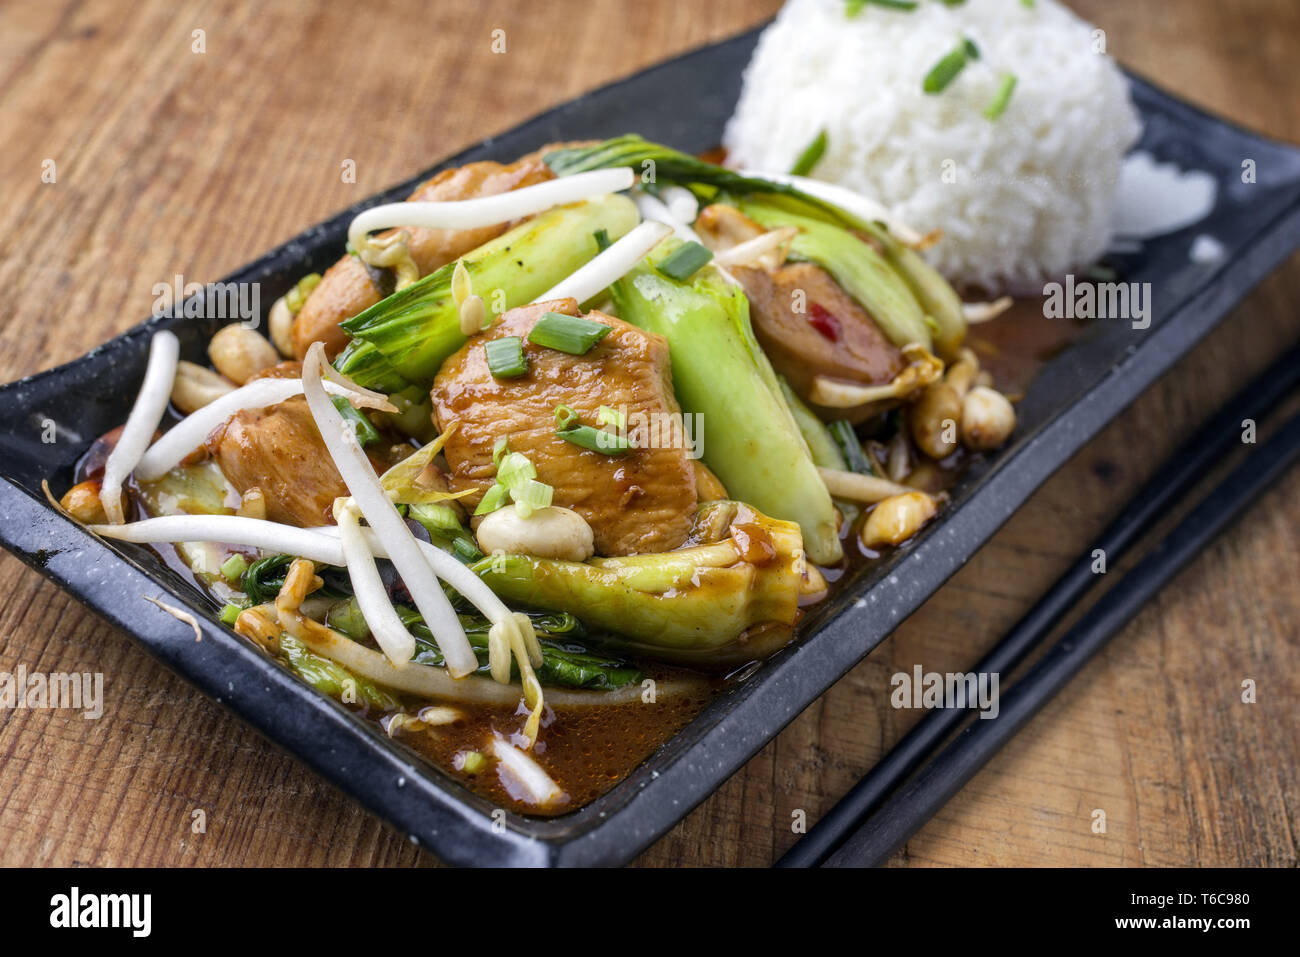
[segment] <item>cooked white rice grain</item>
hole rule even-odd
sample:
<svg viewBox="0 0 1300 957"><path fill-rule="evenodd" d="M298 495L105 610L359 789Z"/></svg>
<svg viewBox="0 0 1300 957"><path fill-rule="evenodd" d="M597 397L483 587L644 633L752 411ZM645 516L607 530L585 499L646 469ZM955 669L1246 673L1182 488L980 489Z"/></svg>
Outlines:
<svg viewBox="0 0 1300 957"><path fill-rule="evenodd" d="M790 0L763 36L745 73L743 94L724 136L729 165L785 173L823 128L828 136L827 150L810 175L851 188L888 206L897 217L923 233L942 229L943 238L925 254L950 281L991 291L1033 289L1049 279L1096 261L1110 238L1114 198L1122 157L1139 137L1140 124L1123 75L1109 56L1097 51L1104 37L1054 0L1039 0L1030 8L1015 0L970 0L956 7L927 0L908 13L869 3L853 20L846 17L844 0ZM923 93L925 74L965 36L974 41L981 53L939 94ZM1018 79L1004 114L992 121L983 114L1007 71Z"/></svg>

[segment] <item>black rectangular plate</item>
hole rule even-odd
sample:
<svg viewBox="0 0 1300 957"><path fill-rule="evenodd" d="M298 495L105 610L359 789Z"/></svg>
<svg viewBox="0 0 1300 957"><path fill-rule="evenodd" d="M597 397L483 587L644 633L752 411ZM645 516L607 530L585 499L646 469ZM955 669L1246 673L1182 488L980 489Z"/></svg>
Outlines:
<svg viewBox="0 0 1300 957"><path fill-rule="evenodd" d="M181 338L183 357L201 359L217 320L152 319L75 362L0 388L4 419L0 434L0 539L6 547L142 643L151 653L442 859L462 865L584 865L625 863L675 824L883 639L961 566L1050 475L1190 348L1300 243L1300 151L1242 131L1133 78L1133 95L1146 125L1142 147L1160 159L1211 172L1219 181L1218 205L1202 224L1156 241L1124 263L1127 280L1153 283L1154 313L1150 329L1135 332L1126 321L1097 321L1073 346L1046 365L1020 407L1016 443L966 472L941 520L887 560L859 570L833 600L816 607L802 628L802 640L775 656L735 690L721 697L610 793L568 816L544 821L508 814L505 830L493 831L490 804L299 680L213 619L213 605L144 547L112 545L93 537L49 507L39 490L42 478L66 488L76 461L94 438L124 421L145 364L149 336L169 327ZM359 208L400 198L438 169L484 159L511 160L549 141L601 137L632 131L692 152L714 148L738 95L741 75L758 35L757 30L694 52L574 100L446 161L304 233L227 278L228 282L261 282L262 302L271 303L306 271L322 271L341 254L348 222ZM1227 255L1211 267L1192 263L1187 254L1193 238L1202 231L1222 242ZM162 598L198 613L205 637L142 601L142 594ZM49 420L58 427L59 441L46 445L40 438ZM1254 159L1257 182L1242 183L1242 163Z"/></svg>

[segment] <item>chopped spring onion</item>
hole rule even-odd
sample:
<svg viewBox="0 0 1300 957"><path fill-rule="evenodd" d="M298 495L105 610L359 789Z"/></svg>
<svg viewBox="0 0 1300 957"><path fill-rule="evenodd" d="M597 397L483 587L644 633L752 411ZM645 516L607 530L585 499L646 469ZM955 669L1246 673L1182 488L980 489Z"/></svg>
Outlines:
<svg viewBox="0 0 1300 957"><path fill-rule="evenodd" d="M475 517L493 512L507 504L509 489L498 483L489 488L474 511Z"/></svg>
<svg viewBox="0 0 1300 957"><path fill-rule="evenodd" d="M1005 111L1009 103L1017 83L1017 77L1012 72L1002 73L998 87L993 98L984 111L984 116L991 121L999 118Z"/></svg>
<svg viewBox="0 0 1300 957"><path fill-rule="evenodd" d="M937 94L943 91L965 67L972 56L973 43L965 39L960 44L937 62L926 75L923 81L923 89L926 94Z"/></svg>
<svg viewBox="0 0 1300 957"><path fill-rule="evenodd" d="M713 258L713 253L701 244L696 242L688 242L683 244L662 260L655 267L661 274L680 282L685 282Z"/></svg>
<svg viewBox="0 0 1300 957"><path fill-rule="evenodd" d="M382 440L381 436L369 419L362 415L343 395L333 395L331 401L346 423L352 427L359 443L363 448Z"/></svg>
<svg viewBox="0 0 1300 957"><path fill-rule="evenodd" d="M479 751L469 751L462 755L460 763L460 770L469 775L473 776L481 772L486 762L485 756Z"/></svg>
<svg viewBox="0 0 1300 957"><path fill-rule="evenodd" d="M578 425L556 432L557 436L571 443L586 449L610 455L624 454L632 449L632 445L626 437L604 430L585 425Z"/></svg>
<svg viewBox="0 0 1300 957"><path fill-rule="evenodd" d="M149 444L168 406L178 365L179 341L172 332L162 331L152 336L148 362L140 391L119 437L107 459L101 484L100 499L111 524L122 524L125 519L121 502L121 491L124 480L134 470L138 472L149 456Z"/></svg>
<svg viewBox="0 0 1300 957"><path fill-rule="evenodd" d="M571 297L581 303L594 299L603 290L621 278L640 261L663 239L673 231L665 223L647 221L641 223L605 250L543 294L537 297L533 302L543 302Z"/></svg>
<svg viewBox="0 0 1300 957"><path fill-rule="evenodd" d="M510 489L510 496L516 507L517 512L521 518L529 518L533 511L547 508L552 504L553 490L551 486L533 479L528 479Z"/></svg>
<svg viewBox="0 0 1300 957"><path fill-rule="evenodd" d="M522 350L523 339L517 336L506 336L485 342L484 349L489 370L495 378L518 378L528 373L528 362Z"/></svg>
<svg viewBox="0 0 1300 957"><path fill-rule="evenodd" d="M631 188L636 180L635 172L627 167L553 180L495 195L466 200L442 202L421 201L390 203L368 209L353 219L348 232L348 240L355 249L365 248L367 235L376 230L405 227L436 229L474 229L513 221L556 207Z"/></svg>
<svg viewBox="0 0 1300 957"><path fill-rule="evenodd" d="M561 431L572 427L579 424L579 416L577 412L567 405L559 405L554 411L557 427Z"/></svg>
<svg viewBox="0 0 1300 957"><path fill-rule="evenodd" d="M597 411L597 421L600 426L612 425L618 428L626 428L626 417L622 412L609 406L601 405ZM562 424L561 429L566 428Z"/></svg>
<svg viewBox="0 0 1300 957"><path fill-rule="evenodd" d="M303 362L303 391L323 441L343 480L368 523L389 553L389 557L432 631L446 659L448 670L453 677L463 677L477 668L477 661L456 615L439 584L433 568L382 486L351 429L346 426L324 390L321 374L326 365L323 343L312 344ZM450 556L444 556L451 567L461 569L465 567Z"/></svg>
<svg viewBox="0 0 1300 957"><path fill-rule="evenodd" d="M143 481L154 481L176 466L192 451L203 443L211 432L237 412L247 409L271 406L303 393L303 381L298 379L265 378L253 381L220 397L187 417L169 430L144 453L135 469L136 477ZM344 385L334 381L326 381L323 386L328 393L347 397L358 406L394 413L398 411L386 398L359 387Z"/></svg>
<svg viewBox="0 0 1300 957"><path fill-rule="evenodd" d="M593 237L596 243L598 250L602 252L610 247L611 243L606 229L602 228L597 230L593 233Z"/></svg>
<svg viewBox="0 0 1300 957"><path fill-rule="evenodd" d="M248 569L248 562L242 554L234 554L221 564L220 569L222 575L230 584L237 584Z"/></svg>
<svg viewBox="0 0 1300 957"><path fill-rule="evenodd" d="M528 334L528 340L532 344L553 349L574 355L582 355L611 332L611 327L603 323L581 317L554 312L546 312L536 323Z"/></svg>
<svg viewBox="0 0 1300 957"><path fill-rule="evenodd" d="M693 223L697 217L699 209L699 201L690 190L682 186L671 184L660 188L659 194L665 206L673 217L685 223Z"/></svg>
<svg viewBox="0 0 1300 957"><path fill-rule="evenodd" d="M514 452L509 452L502 459L498 467L497 482L509 489L522 482L537 478L536 469L530 460L522 453Z"/></svg>
<svg viewBox="0 0 1300 957"><path fill-rule="evenodd" d="M233 625L238 618L240 613L244 610L241 606L233 603L227 603L222 609L220 615L220 619L224 624Z"/></svg>
<svg viewBox="0 0 1300 957"><path fill-rule="evenodd" d="M404 626L389 597L372 553L366 543L359 524L359 509L350 502L340 505L341 499L335 503L335 514L340 542L357 603L373 637L393 664L400 666L410 661L415 652L415 639Z"/></svg>
<svg viewBox="0 0 1300 957"><path fill-rule="evenodd" d="M492 456L494 465L499 467L502 459L509 451L509 440L508 436L501 436L495 439Z"/></svg>
<svg viewBox="0 0 1300 957"><path fill-rule="evenodd" d="M811 142L803 150L790 170L790 175L805 176L813 169L823 156L828 142L828 132L823 128Z"/></svg>
<svg viewBox="0 0 1300 957"><path fill-rule="evenodd" d="M291 314L296 315L301 309L306 300L322 279L320 273L311 273L301 278L284 296L285 303Z"/></svg>

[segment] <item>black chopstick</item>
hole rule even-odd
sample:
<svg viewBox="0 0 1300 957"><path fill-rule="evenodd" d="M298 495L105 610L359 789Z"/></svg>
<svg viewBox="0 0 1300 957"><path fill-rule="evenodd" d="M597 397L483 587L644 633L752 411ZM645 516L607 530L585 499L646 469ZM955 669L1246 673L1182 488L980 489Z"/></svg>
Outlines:
<svg viewBox="0 0 1300 957"><path fill-rule="evenodd" d="M883 863L944 804L1125 625L1212 540L1300 458L1300 417L1297 413L1261 447L1246 458L1131 570L1090 608L1083 618L1000 698L998 716L990 720L976 720L890 798L824 862L825 867L877 866Z"/></svg>
<svg viewBox="0 0 1300 957"><path fill-rule="evenodd" d="M1103 549L1111 568L1187 492L1240 437L1244 419L1260 420L1300 383L1300 346L1284 355L1234 397L1166 461L1114 521L1011 630L971 671L975 673L1008 674L1047 637L1048 633L1099 579L1092 571L1094 549ZM774 865L778 867L811 867L820 865L870 813L965 719L968 710L955 708L931 710L795 845Z"/></svg>

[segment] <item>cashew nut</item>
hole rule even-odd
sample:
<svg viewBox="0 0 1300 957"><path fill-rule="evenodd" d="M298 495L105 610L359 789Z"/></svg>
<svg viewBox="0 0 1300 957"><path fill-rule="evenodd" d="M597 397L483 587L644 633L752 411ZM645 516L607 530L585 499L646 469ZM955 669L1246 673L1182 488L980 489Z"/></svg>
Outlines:
<svg viewBox="0 0 1300 957"><path fill-rule="evenodd" d="M279 363L280 359L274 346L257 332L238 323L234 323L219 330L210 341L208 351L210 359L218 371L239 385L243 385L255 374Z"/></svg>
<svg viewBox="0 0 1300 957"><path fill-rule="evenodd" d="M563 507L551 506L533 511L528 518L521 518L514 505L509 505L488 514L477 527L478 546L486 553L492 554L497 552L580 562L584 561L594 553L593 533L589 525L577 512Z"/></svg>
<svg viewBox="0 0 1300 957"><path fill-rule="evenodd" d="M224 377L206 368L191 362L181 360L178 365L171 395L171 400L182 413L191 414L225 394L234 390L235 386Z"/></svg>
<svg viewBox="0 0 1300 957"><path fill-rule="evenodd" d="M963 401L961 421L961 435L963 444L975 451L988 451L1001 446L1014 430L1016 423L1016 414L1010 402L1004 395L989 387L977 386L968 393Z"/></svg>
<svg viewBox="0 0 1300 957"><path fill-rule="evenodd" d="M934 498L923 492L911 491L882 500L869 514L860 533L861 543L868 548L876 548L884 545L897 546L917 533L938 512Z"/></svg>

